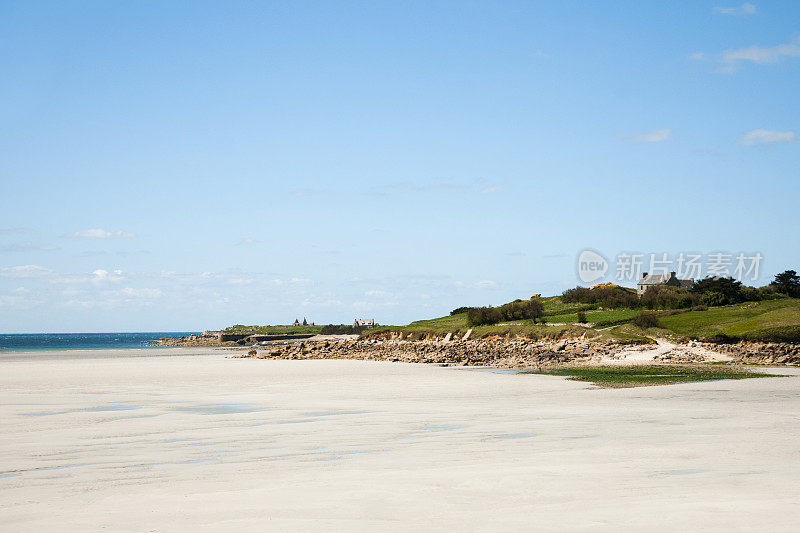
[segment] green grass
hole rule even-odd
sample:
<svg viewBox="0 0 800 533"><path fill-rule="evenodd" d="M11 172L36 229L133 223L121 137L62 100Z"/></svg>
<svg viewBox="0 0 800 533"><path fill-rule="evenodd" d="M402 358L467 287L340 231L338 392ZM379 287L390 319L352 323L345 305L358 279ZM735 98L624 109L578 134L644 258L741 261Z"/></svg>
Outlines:
<svg viewBox="0 0 800 533"><path fill-rule="evenodd" d="M322 326L295 326L287 325L283 326L279 325L273 326L251 326L235 325L224 329L223 332L230 334L258 334L262 335L271 334L318 334L322 331Z"/></svg>
<svg viewBox="0 0 800 533"><path fill-rule="evenodd" d="M590 337L595 333L588 329L569 325L563 326L551 326L540 324L534 324L529 320L490 325L468 327L466 313L455 315L426 320L415 321L405 326L384 326L367 330L361 334L364 338L377 337L387 333L402 333L411 340L416 340L431 336L440 337L452 332L454 339L463 336L469 329L473 330L470 338L475 339L496 335L516 337L524 337L533 339L570 337L583 335L587 330Z"/></svg>
<svg viewBox="0 0 800 533"><path fill-rule="evenodd" d="M710 308L705 311L694 311L658 318L664 328L683 336L693 338L710 338L723 335L731 340L777 341L800 342L800 299L785 298L783 299L746 303Z"/></svg>
<svg viewBox="0 0 800 533"><path fill-rule="evenodd" d="M654 342L651 338L643 334L642 330L630 324L625 324L616 326L603 330L600 332L605 339L612 341L628 343L643 344L649 344Z"/></svg>
<svg viewBox="0 0 800 533"><path fill-rule="evenodd" d="M622 309L616 310L601 310L585 311L586 317L588 322L592 323L613 322L630 319L639 314L642 310ZM559 323L574 323L578 320L576 312L570 314L547 316L545 317L548 322Z"/></svg>
<svg viewBox="0 0 800 533"><path fill-rule="evenodd" d="M648 365L644 366L597 366L575 367L525 372L527 373L565 376L572 380L590 382L598 386L616 388L675 384L680 383L727 379L741 379L771 377L780 377L773 374L766 374L718 366L705 366Z"/></svg>
<svg viewBox="0 0 800 533"><path fill-rule="evenodd" d="M574 303L566 303L562 302L560 297L550 297L542 299L544 310L544 316L550 321L556 322L551 317L575 314L579 311L588 311L597 308L597 305L592 304Z"/></svg>
<svg viewBox="0 0 800 533"><path fill-rule="evenodd" d="M649 337L662 336L678 340L682 338L709 338L771 342L800 342L800 299L787 298L712 308L705 311L682 311L677 314L658 317L664 329L652 330L643 330L628 323L608 328L603 326L631 319L643 311L628 309L606 310L585 310L587 321L596 325L599 331L570 325L577 323L577 309L586 309L585 304L565 304L557 298L543 298L547 323L564 323L568 326L552 326L523 321L485 326L474 327L472 338L479 338L493 335L504 335L526 337L534 339L547 338L579 337L585 333L589 339L634 342L649 342ZM368 330L362 334L368 338L388 332L404 333L408 338L419 339L434 336L440 337L450 333L455 337L462 336L468 329L466 313L413 322L405 326L386 326ZM276 332L271 325L269 333L287 332L286 328ZM646 311L658 313L668 313L663 311Z"/></svg>

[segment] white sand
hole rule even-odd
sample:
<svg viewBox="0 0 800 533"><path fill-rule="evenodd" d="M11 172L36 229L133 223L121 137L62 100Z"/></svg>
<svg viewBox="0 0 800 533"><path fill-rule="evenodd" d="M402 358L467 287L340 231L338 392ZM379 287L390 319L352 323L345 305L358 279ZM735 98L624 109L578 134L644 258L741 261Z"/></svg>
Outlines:
<svg viewBox="0 0 800 533"><path fill-rule="evenodd" d="M602 391L584 384L547 376L513 375L431 366L353 361L283 361L225 358L226 353L185 349L163 353L206 353L195 357L51 358L0 357L0 531L269 531L553 530L662 531L711 530L796 531L800 518L800 378L791 377Z"/></svg>
<svg viewBox="0 0 800 533"><path fill-rule="evenodd" d="M712 362L728 362L734 360L729 355L709 350L695 343L675 344L666 339L656 339L656 347L651 345L631 346L613 354L604 355L596 359L592 364L613 365L643 365L668 362Z"/></svg>

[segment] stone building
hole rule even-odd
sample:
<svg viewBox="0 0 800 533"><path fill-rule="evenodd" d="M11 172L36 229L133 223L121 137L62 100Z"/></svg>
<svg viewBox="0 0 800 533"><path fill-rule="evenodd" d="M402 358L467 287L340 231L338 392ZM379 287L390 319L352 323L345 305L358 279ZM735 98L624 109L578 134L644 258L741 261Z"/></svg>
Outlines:
<svg viewBox="0 0 800 533"><path fill-rule="evenodd" d="M637 284L637 292L638 296L642 296L646 291L648 287L662 285L677 287L681 287L689 290L694 284L694 279L692 278L684 280L678 279L675 272L671 272L668 274L652 274L650 275L645 271Z"/></svg>

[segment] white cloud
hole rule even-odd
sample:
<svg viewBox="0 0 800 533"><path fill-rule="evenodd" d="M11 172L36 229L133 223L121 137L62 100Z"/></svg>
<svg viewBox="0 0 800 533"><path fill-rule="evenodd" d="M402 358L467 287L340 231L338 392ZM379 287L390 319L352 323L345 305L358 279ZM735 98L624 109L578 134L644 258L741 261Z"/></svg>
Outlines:
<svg viewBox="0 0 800 533"><path fill-rule="evenodd" d="M137 289L135 288L127 287L120 290L119 293L121 296L131 298L138 298L151 299L160 298L162 295L162 290L155 288L141 288Z"/></svg>
<svg viewBox="0 0 800 533"><path fill-rule="evenodd" d="M11 292L17 294L26 294L31 292L30 290L24 287L20 286L12 290Z"/></svg>
<svg viewBox="0 0 800 533"><path fill-rule="evenodd" d="M760 129L755 129L745 133L740 139L740 145L747 146L758 144L775 143L796 142L798 138L794 131L783 131Z"/></svg>
<svg viewBox="0 0 800 533"><path fill-rule="evenodd" d="M54 273L52 270L36 265L21 265L23 266L8 267L0 268L0 277L15 278L38 278L48 276Z"/></svg>
<svg viewBox="0 0 800 533"><path fill-rule="evenodd" d="M742 61L750 61L759 64L770 64L775 63L785 57L795 57L800 56L800 39L789 43L770 47L752 46L723 52L722 57L723 61L729 62Z"/></svg>
<svg viewBox="0 0 800 533"><path fill-rule="evenodd" d="M87 293L87 291L83 289L70 288L68 289L64 289L60 291L60 295L66 297L70 298L74 298L78 296L81 296Z"/></svg>
<svg viewBox="0 0 800 533"><path fill-rule="evenodd" d="M364 293L366 297L377 298L385 298L394 297L391 293L381 290L369 290Z"/></svg>
<svg viewBox="0 0 800 533"><path fill-rule="evenodd" d="M650 143L666 141L671 135L671 129L667 128L663 128L631 135L625 138L631 142L645 143Z"/></svg>
<svg viewBox="0 0 800 533"><path fill-rule="evenodd" d="M67 235L69 237L80 238L104 239L109 238L127 238L134 237L135 234L123 231L117 231L113 232L103 229L97 228L95 229L89 229L75 232Z"/></svg>
<svg viewBox="0 0 800 533"><path fill-rule="evenodd" d="M478 289L494 289L498 287L498 283L492 280L482 280L472 284L472 287Z"/></svg>
<svg viewBox="0 0 800 533"><path fill-rule="evenodd" d="M12 295L0 295L0 307L4 307L22 309L31 309L41 304L42 302L28 296Z"/></svg>
<svg viewBox="0 0 800 533"><path fill-rule="evenodd" d="M342 302L335 298L312 295L312 296L306 298L300 302L300 306L305 308L308 307L338 307L342 306Z"/></svg>
<svg viewBox="0 0 800 533"><path fill-rule="evenodd" d="M714 12L722 14L741 16L755 15L758 12L756 6L748 2L746 2L740 6L726 7L715 7Z"/></svg>
<svg viewBox="0 0 800 533"><path fill-rule="evenodd" d="M117 269L110 272L106 270L102 269L98 269L92 272L93 276L93 281L119 281L124 279L122 270Z"/></svg>
<svg viewBox="0 0 800 533"><path fill-rule="evenodd" d="M355 310L362 312L379 310L380 309L392 308L397 306L400 304L396 301L354 301L351 306Z"/></svg>
<svg viewBox="0 0 800 533"><path fill-rule="evenodd" d="M38 245L31 242L22 242L1 246L0 247L0 252L15 252L38 251L48 251L57 250L58 248L54 246L50 245Z"/></svg>
<svg viewBox="0 0 800 533"><path fill-rule="evenodd" d="M241 277L235 277L226 279L226 283L232 285L245 285L254 283L255 280L251 278Z"/></svg>
<svg viewBox="0 0 800 533"><path fill-rule="evenodd" d="M489 194L502 191L505 190L505 187L501 185L491 185L480 190L481 194Z"/></svg>
<svg viewBox="0 0 800 533"><path fill-rule="evenodd" d="M708 60L716 62L718 65L714 72L721 73L731 73L737 71L743 63L752 63L760 65L766 65L778 63L786 58L800 57L800 37L787 43L774 46L752 46L726 50L719 54L706 54L698 51L689 57L696 60Z"/></svg>
<svg viewBox="0 0 800 533"><path fill-rule="evenodd" d="M27 233L31 231L29 228L11 227L13 228L0 228L0 235L17 235Z"/></svg>

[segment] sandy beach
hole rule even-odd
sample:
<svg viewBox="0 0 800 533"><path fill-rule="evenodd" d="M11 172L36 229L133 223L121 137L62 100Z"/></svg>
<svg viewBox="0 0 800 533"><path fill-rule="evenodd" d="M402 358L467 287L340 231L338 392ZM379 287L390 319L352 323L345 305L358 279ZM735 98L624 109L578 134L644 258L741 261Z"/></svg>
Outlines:
<svg viewBox="0 0 800 533"><path fill-rule="evenodd" d="M432 530L473 531L518 530L795 531L800 517L800 460L800 382L798 369L772 369L789 377L611 390L549 376L512 374L497 371L369 361L229 359L231 352L188 348L97 353L4 354L0 361L0 531L386 531Z"/></svg>

